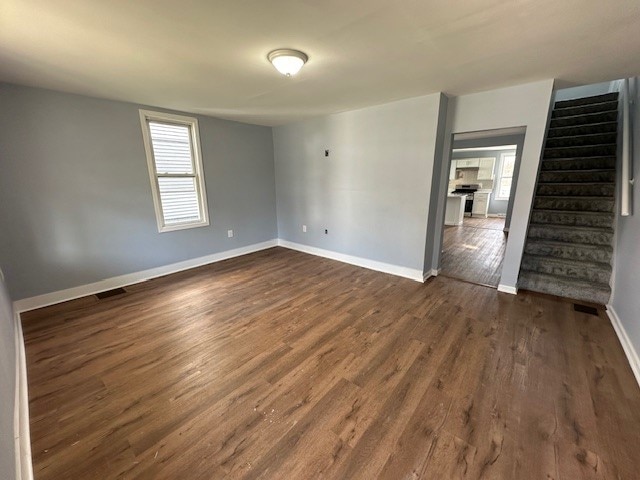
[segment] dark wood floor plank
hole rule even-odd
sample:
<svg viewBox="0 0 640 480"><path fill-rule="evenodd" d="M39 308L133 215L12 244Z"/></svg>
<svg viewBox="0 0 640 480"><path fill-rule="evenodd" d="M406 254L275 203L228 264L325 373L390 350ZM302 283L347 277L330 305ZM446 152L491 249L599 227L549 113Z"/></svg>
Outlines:
<svg viewBox="0 0 640 480"><path fill-rule="evenodd" d="M596 317L574 311L570 303L540 294L507 295L492 289L443 277L432 278L423 284L280 248L276 248L126 287L125 294L102 300L90 297L23 314L28 369L32 447L36 479L266 478L585 479L632 478L640 468L640 392L611 325L602 311ZM473 228L492 232L490 222Z"/></svg>

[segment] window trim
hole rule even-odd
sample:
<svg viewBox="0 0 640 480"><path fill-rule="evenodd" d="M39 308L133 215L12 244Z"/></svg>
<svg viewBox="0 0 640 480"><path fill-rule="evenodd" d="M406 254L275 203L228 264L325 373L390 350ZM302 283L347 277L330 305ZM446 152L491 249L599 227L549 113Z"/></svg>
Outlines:
<svg viewBox="0 0 640 480"><path fill-rule="evenodd" d="M209 219L205 181L200 142L198 120L194 117L159 112L140 109L139 112L145 149L158 230L161 233L206 226L210 224ZM159 175L156 168L149 126L150 121L189 126L190 131L191 151L193 159L197 193L200 207L201 221L184 223L172 225L166 225L164 219L158 181ZM178 178L181 174L167 176Z"/></svg>
<svg viewBox="0 0 640 480"><path fill-rule="evenodd" d="M495 200L508 201L511 196L511 191L513 188L513 180L515 172L515 166L517 158L517 151L501 152L500 157L499 174L497 178L497 186ZM499 195L501 187L502 179L504 178L503 174L505 159L506 156L510 156L513 155L514 159L514 170L512 176L507 178L511 178L511 188L508 197L503 197Z"/></svg>

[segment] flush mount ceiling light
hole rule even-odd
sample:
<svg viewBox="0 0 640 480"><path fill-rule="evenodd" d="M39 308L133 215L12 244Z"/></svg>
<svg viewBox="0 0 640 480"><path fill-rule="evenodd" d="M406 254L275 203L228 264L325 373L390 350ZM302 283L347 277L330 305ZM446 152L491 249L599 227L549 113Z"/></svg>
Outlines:
<svg viewBox="0 0 640 480"><path fill-rule="evenodd" d="M308 56L304 53L300 51L289 49L279 49L273 51L268 54L267 58L279 72L288 77L295 75L308 60Z"/></svg>

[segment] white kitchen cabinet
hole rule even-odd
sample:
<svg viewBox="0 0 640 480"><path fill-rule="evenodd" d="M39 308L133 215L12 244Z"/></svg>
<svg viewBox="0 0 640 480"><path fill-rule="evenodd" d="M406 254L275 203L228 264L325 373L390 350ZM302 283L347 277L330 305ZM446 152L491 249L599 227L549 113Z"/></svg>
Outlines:
<svg viewBox="0 0 640 480"><path fill-rule="evenodd" d="M455 180L456 178L456 172L457 164L457 160L451 160L451 164L450 171L449 180Z"/></svg>
<svg viewBox="0 0 640 480"><path fill-rule="evenodd" d="M477 178L479 180L494 180L494 169L496 158L494 157L487 157L485 158L479 158L479 168Z"/></svg>
<svg viewBox="0 0 640 480"><path fill-rule="evenodd" d="M478 168L479 166L479 158L470 158L468 159L461 159L457 160L457 168Z"/></svg>
<svg viewBox="0 0 640 480"><path fill-rule="evenodd" d="M488 214L489 200L489 193L474 193L473 201L472 214L475 215L481 215L486 218Z"/></svg>

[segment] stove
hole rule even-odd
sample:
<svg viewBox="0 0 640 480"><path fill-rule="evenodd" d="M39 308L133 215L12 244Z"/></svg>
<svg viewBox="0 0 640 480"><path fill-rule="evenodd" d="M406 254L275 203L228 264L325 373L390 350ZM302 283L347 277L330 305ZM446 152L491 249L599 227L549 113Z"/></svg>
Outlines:
<svg viewBox="0 0 640 480"><path fill-rule="evenodd" d="M465 207L464 212L469 213L472 217L473 205L474 193L481 188L481 184L462 184L457 186L457 188L450 193L453 195L467 195L465 202Z"/></svg>

